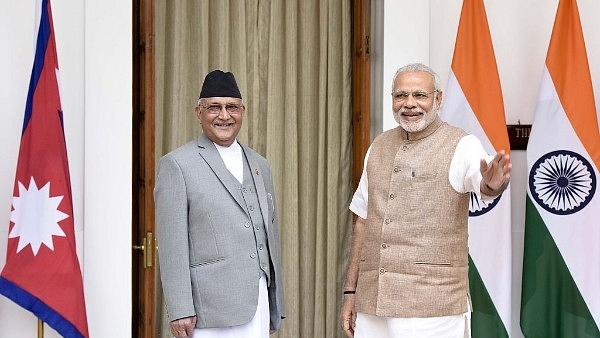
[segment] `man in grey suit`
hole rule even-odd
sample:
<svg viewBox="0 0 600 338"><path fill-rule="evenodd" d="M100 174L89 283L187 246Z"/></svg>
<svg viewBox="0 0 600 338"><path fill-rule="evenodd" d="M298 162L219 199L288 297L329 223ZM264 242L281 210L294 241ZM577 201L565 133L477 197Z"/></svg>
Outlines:
<svg viewBox="0 0 600 338"><path fill-rule="evenodd" d="M171 333L176 337L236 337L263 338L279 329L282 320L285 316L278 222L271 168L266 159L236 139L245 113L242 97L232 73L215 70L206 75L195 111L203 132L198 138L163 156L159 161L154 195L155 199L160 270Z"/></svg>

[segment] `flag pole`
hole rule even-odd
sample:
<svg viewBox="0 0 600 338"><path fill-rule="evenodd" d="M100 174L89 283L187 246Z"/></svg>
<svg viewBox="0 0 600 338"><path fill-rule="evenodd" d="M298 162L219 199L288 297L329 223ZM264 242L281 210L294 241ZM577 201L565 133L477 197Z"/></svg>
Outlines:
<svg viewBox="0 0 600 338"><path fill-rule="evenodd" d="M44 336L44 322L40 319L38 319L37 337L38 338L43 338Z"/></svg>

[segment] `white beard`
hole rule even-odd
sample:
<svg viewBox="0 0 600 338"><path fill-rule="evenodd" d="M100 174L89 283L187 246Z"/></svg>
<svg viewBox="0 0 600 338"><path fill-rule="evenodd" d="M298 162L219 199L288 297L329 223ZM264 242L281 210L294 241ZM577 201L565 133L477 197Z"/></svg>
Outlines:
<svg viewBox="0 0 600 338"><path fill-rule="evenodd" d="M427 112L420 108L418 108L411 110L405 109L401 109L394 113L394 118L401 128L410 133L414 132L418 132L423 130L433 122L436 118L439 108L435 102L431 110ZM418 112L423 113L423 118L417 121L406 121L401 117L402 113L407 111Z"/></svg>

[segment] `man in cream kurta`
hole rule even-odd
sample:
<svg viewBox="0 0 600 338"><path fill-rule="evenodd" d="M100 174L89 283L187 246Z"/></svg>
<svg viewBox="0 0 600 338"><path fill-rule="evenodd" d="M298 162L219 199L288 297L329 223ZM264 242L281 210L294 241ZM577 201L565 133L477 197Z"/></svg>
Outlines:
<svg viewBox="0 0 600 338"><path fill-rule="evenodd" d="M468 322L470 309L468 281L468 218L469 194L473 192L486 200L502 193L509 183L511 166L509 156L502 151L494 156L488 156L477 138L442 121L437 114L442 100L437 73L422 64L411 64L398 70L393 82L392 95L394 117L400 126L383 133L374 140L366 156L363 174L350 206L357 217L354 227L348 267L343 293L342 326L349 337L408 338L440 337L462 338L471 336Z"/></svg>

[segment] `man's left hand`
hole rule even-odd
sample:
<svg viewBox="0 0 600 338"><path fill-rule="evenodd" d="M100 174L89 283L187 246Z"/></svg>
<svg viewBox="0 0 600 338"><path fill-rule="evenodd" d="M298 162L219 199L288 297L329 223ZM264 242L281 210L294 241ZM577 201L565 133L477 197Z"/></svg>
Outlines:
<svg viewBox="0 0 600 338"><path fill-rule="evenodd" d="M480 162L480 171L483 178L482 182L482 186L496 195L500 194L507 186L510 180L510 174L512 166L509 154L507 154L502 150L500 150L489 163L484 158Z"/></svg>

